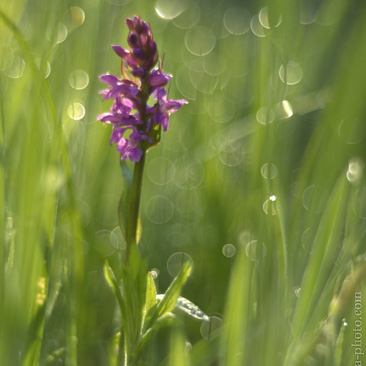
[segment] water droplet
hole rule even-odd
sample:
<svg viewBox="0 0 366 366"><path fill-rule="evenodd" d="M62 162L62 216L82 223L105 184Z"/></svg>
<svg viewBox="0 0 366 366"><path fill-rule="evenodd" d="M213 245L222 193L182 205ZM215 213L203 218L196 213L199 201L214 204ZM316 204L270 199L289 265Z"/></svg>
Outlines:
<svg viewBox="0 0 366 366"><path fill-rule="evenodd" d="M239 241L241 245L245 246L250 242L252 238L252 234L250 230L243 230L239 235Z"/></svg>
<svg viewBox="0 0 366 366"><path fill-rule="evenodd" d="M116 252L116 248L113 244L112 246L111 236L116 235L111 232L112 231L106 230L101 230L96 233L94 247L103 257L107 257L112 255ZM114 242L118 239L114 238L113 239Z"/></svg>
<svg viewBox="0 0 366 366"><path fill-rule="evenodd" d="M316 186L312 185L308 187L304 190L302 197L302 202L305 209L308 210L310 209L311 199L314 187Z"/></svg>
<svg viewBox="0 0 366 366"><path fill-rule="evenodd" d="M181 29L187 29L191 28L197 24L200 18L200 12L201 14L200 6L195 2L194 2L182 13L175 18L173 20L173 24L177 27Z"/></svg>
<svg viewBox="0 0 366 366"><path fill-rule="evenodd" d="M295 286L294 291L295 296L299 298L301 293L301 287L296 287Z"/></svg>
<svg viewBox="0 0 366 366"><path fill-rule="evenodd" d="M298 83L302 80L303 76L303 72L301 66L297 63L293 61L289 61L286 65L282 64L280 67L279 72L279 76L282 82L288 85L294 85Z"/></svg>
<svg viewBox="0 0 366 366"><path fill-rule="evenodd" d="M190 316L194 318L199 320L208 322L210 319L200 308L189 300L183 297L179 297L177 301L177 308L181 310Z"/></svg>
<svg viewBox="0 0 366 366"><path fill-rule="evenodd" d="M217 52L213 52L203 57L203 68L206 73L213 76L217 76L224 72L226 65L225 59L218 56Z"/></svg>
<svg viewBox="0 0 366 366"><path fill-rule="evenodd" d="M110 240L113 246L118 249L121 250L126 248L126 242L121 230L120 226L117 226L111 231Z"/></svg>
<svg viewBox="0 0 366 366"><path fill-rule="evenodd" d="M156 13L162 18L164 19L171 20L177 17L182 13L184 12L187 6L186 2L183 0L157 0L155 6Z"/></svg>
<svg viewBox="0 0 366 366"><path fill-rule="evenodd" d="M7 76L11 78L18 78L22 77L23 74L25 69L25 62L22 58L18 57L14 57L12 62L8 69L6 71Z"/></svg>
<svg viewBox="0 0 366 366"><path fill-rule="evenodd" d="M294 113L293 114L293 110L292 106L289 101L285 100L282 101L282 102L276 105L276 113L278 118L281 119L286 119L292 117Z"/></svg>
<svg viewBox="0 0 366 366"><path fill-rule="evenodd" d="M274 196L271 196L264 202L263 207L263 211L268 215L275 215L277 214L277 210L275 202L276 200L276 196L272 195Z"/></svg>
<svg viewBox="0 0 366 366"><path fill-rule="evenodd" d="M169 183L173 178L175 170L174 165L168 158L158 157L151 160L147 168L147 173L150 180L154 183L158 185L164 185Z"/></svg>
<svg viewBox="0 0 366 366"><path fill-rule="evenodd" d="M202 181L204 177L204 170L202 164L196 160L188 159L183 157L176 160L175 164L175 175L173 181L179 188L186 189L192 189L198 187Z"/></svg>
<svg viewBox="0 0 366 366"><path fill-rule="evenodd" d="M222 320L218 317L214 316L209 316L209 321L201 323L201 327L200 329L202 337L207 340L210 340L213 334L222 327Z"/></svg>
<svg viewBox="0 0 366 366"><path fill-rule="evenodd" d="M70 14L72 26L77 27L81 26L84 23L85 19L85 13L83 9L79 7L75 6L71 6L73 7L70 7Z"/></svg>
<svg viewBox="0 0 366 366"><path fill-rule="evenodd" d="M167 269L169 274L173 277L176 277L184 263L188 261L191 263L193 269L193 261L191 257L186 253L182 252L178 252L172 255L171 255L167 262Z"/></svg>
<svg viewBox="0 0 366 366"><path fill-rule="evenodd" d="M266 179L274 179L277 175L278 171L276 165L272 163L265 163L261 168L261 175Z"/></svg>
<svg viewBox="0 0 366 366"><path fill-rule="evenodd" d="M256 16L253 16L250 22L250 28L253 34L258 37L261 38L265 37L266 36L265 31L265 29L261 24L259 20L258 15L254 15Z"/></svg>
<svg viewBox="0 0 366 366"><path fill-rule="evenodd" d="M46 37L49 41L57 43L62 43L67 38L68 32L67 27L62 23L58 23L57 28L54 27L47 29L46 33Z"/></svg>
<svg viewBox="0 0 366 366"><path fill-rule="evenodd" d="M222 251L223 255L229 258L233 257L236 253L236 249L234 245L231 244L227 244L223 246Z"/></svg>
<svg viewBox="0 0 366 366"><path fill-rule="evenodd" d="M158 269L154 268L150 270L150 273L153 279L155 279L159 276L159 272L160 273Z"/></svg>
<svg viewBox="0 0 366 366"><path fill-rule="evenodd" d="M265 125L269 124L273 122L275 118L275 113L272 108L266 107L262 107L257 111L256 116L256 118L259 123Z"/></svg>
<svg viewBox="0 0 366 366"><path fill-rule="evenodd" d="M219 159L221 163L227 166L236 166L240 164L244 159L245 152L243 144L240 140L233 141L227 140L220 145L218 153Z"/></svg>
<svg viewBox="0 0 366 366"><path fill-rule="evenodd" d="M282 16L280 14L275 24L270 24L270 18L268 14L268 7L265 7L260 10L258 17L260 23L264 28L269 29L274 28L272 27L277 27L281 24L282 20Z"/></svg>
<svg viewBox="0 0 366 366"><path fill-rule="evenodd" d="M361 120L354 119L354 120L343 119L339 124L338 129L338 134L342 139L344 141L348 144L356 144L361 142L365 132L365 125L363 121Z"/></svg>
<svg viewBox="0 0 366 366"><path fill-rule="evenodd" d="M362 177L364 165L361 159L357 158L352 158L349 163L348 168L346 175L347 180L352 183L358 183Z"/></svg>
<svg viewBox="0 0 366 366"><path fill-rule="evenodd" d="M264 257L266 254L266 247L264 243L258 243L258 241L257 240L253 240L249 242L246 247L246 255L253 261L255 261L264 258Z"/></svg>
<svg viewBox="0 0 366 366"><path fill-rule="evenodd" d="M199 56L203 56L209 54L214 48L216 43L216 39L213 33L209 28L202 26L196 26L186 32L185 39L185 44L189 52L190 52L194 55Z"/></svg>
<svg viewBox="0 0 366 366"><path fill-rule="evenodd" d="M71 119L76 120L81 120L85 115L85 109L84 105L78 102L73 102L75 103L70 104L68 108L68 114Z"/></svg>
<svg viewBox="0 0 366 366"><path fill-rule="evenodd" d="M145 206L145 212L146 216L152 223L157 224L165 224L173 217L174 211L173 205L170 199L165 196L161 195L155 195L148 200Z"/></svg>
<svg viewBox="0 0 366 366"><path fill-rule="evenodd" d="M70 74L69 79L69 83L71 87L77 90L81 90L87 87L89 83L89 77L87 73L85 71L81 70L75 70Z"/></svg>
<svg viewBox="0 0 366 366"><path fill-rule="evenodd" d="M192 84L196 89L204 93L209 93L211 94L215 89L218 84L218 80L217 76L208 74L207 72L203 71L198 71L190 70L189 73L189 77Z"/></svg>
<svg viewBox="0 0 366 366"><path fill-rule="evenodd" d="M236 35L240 35L244 34L249 30L250 16L247 10L241 7L231 7L224 13L224 17L223 19L225 28L232 34Z"/></svg>

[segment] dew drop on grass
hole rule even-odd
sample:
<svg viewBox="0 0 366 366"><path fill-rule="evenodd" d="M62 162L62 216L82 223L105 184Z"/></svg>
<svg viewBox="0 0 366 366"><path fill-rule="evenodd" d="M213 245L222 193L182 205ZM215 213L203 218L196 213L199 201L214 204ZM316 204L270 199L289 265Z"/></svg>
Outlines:
<svg viewBox="0 0 366 366"><path fill-rule="evenodd" d="M234 245L231 244L227 244L223 246L222 251L222 252L224 256L229 258L233 257L236 253L236 249Z"/></svg>
<svg viewBox="0 0 366 366"><path fill-rule="evenodd" d="M295 296L299 298L301 293L301 287L297 286L299 287L295 287L294 289L294 292Z"/></svg>
<svg viewBox="0 0 366 366"><path fill-rule="evenodd" d="M191 28L197 24L200 18L201 11L200 7L198 3L194 2L182 13L175 18L172 21L174 25L178 28L183 29L187 29Z"/></svg>
<svg viewBox="0 0 366 366"><path fill-rule="evenodd" d="M203 338L207 340L210 340L213 334L222 327L222 321L219 317L213 316L209 316L209 321L205 322L204 321L201 325L200 331Z"/></svg>
<svg viewBox="0 0 366 366"><path fill-rule="evenodd" d="M159 275L160 272L159 271L157 268L154 268L150 270L150 273L153 279L156 279Z"/></svg>
<svg viewBox="0 0 366 366"><path fill-rule="evenodd" d="M279 76L282 82L288 85L294 85L298 83L302 80L303 76L303 74L302 67L297 63L293 61L289 61L286 65L282 64L280 67L279 72Z"/></svg>
<svg viewBox="0 0 366 366"><path fill-rule="evenodd" d="M276 165L272 163L265 163L261 168L261 174L264 179L274 179L277 175L278 171Z"/></svg>
<svg viewBox="0 0 366 366"><path fill-rule="evenodd" d="M264 28L269 29L274 28L272 27L277 27L281 24L282 20L282 16L280 15L278 16L277 21L276 21L273 23L271 22L268 11L269 11L269 8L267 7L263 7L260 11L258 17L260 23Z"/></svg>
<svg viewBox="0 0 366 366"><path fill-rule="evenodd" d="M256 114L256 118L259 123L263 125L265 125L269 124L273 122L275 118L275 113L273 109L269 107L265 107L265 106L259 109Z"/></svg>
<svg viewBox="0 0 366 366"><path fill-rule="evenodd" d="M225 165L228 166L236 166L240 164L244 160L245 152L244 147L242 142L238 140L234 141L226 140L220 145L218 153L220 162Z"/></svg>
<svg viewBox="0 0 366 366"><path fill-rule="evenodd" d="M266 254L266 247L264 243L258 243L258 241L257 240L253 240L249 242L246 247L246 255L253 261L255 261L264 258L264 257Z"/></svg>
<svg viewBox="0 0 366 366"><path fill-rule="evenodd" d="M95 240L94 248L104 257L107 257L112 255L116 252L116 248L112 243L113 240L114 243L117 239L115 238L111 241L111 236L116 236L111 231L107 230L101 230L96 233Z"/></svg>
<svg viewBox="0 0 366 366"><path fill-rule="evenodd" d="M171 20L177 17L182 13L184 12L187 6L186 1L182 0L157 0L155 4L155 8L156 12L159 16L160 17L164 19Z"/></svg>
<svg viewBox="0 0 366 366"><path fill-rule="evenodd" d="M111 231L110 240L113 246L118 249L121 250L126 248L126 242L124 237L120 228L120 226L117 226Z"/></svg>
<svg viewBox="0 0 366 366"><path fill-rule="evenodd" d="M363 171L364 165L361 159L357 158L353 158L349 163L346 175L347 180L351 183L355 184L359 182L363 174Z"/></svg>
<svg viewBox="0 0 366 366"><path fill-rule="evenodd" d="M73 71L72 71L69 77L69 83L71 87L77 90L81 90L87 87L89 83L89 77L87 73L85 71L81 70L75 70Z"/></svg>
<svg viewBox="0 0 366 366"><path fill-rule="evenodd" d="M308 210L310 209L311 199L314 187L316 186L312 185L308 187L304 190L302 197L302 202L305 209Z"/></svg>
<svg viewBox="0 0 366 366"><path fill-rule="evenodd" d="M268 215L275 215L277 214L277 210L275 200L276 202L276 196L272 195L263 203L263 211Z"/></svg>
<svg viewBox="0 0 366 366"><path fill-rule="evenodd" d="M292 117L294 113L293 110L293 108L290 102L286 100L283 100L283 101L277 104L276 107L276 114L278 119L286 119Z"/></svg>
<svg viewBox="0 0 366 366"><path fill-rule="evenodd" d="M79 7L75 6L71 6L73 7L70 7L70 12L71 22L72 26L77 27L81 26L84 23L85 19L85 13L83 9Z"/></svg>
<svg viewBox="0 0 366 366"><path fill-rule="evenodd" d="M224 25L228 32L235 35L240 35L245 34L249 29L250 25L250 16L247 10L241 7L232 7L228 8L224 14L223 22L224 20Z"/></svg>
<svg viewBox="0 0 366 366"><path fill-rule="evenodd" d="M169 274L173 277L176 277L184 263L188 261L191 263L193 269L193 260L187 253L181 252L177 252L170 256L170 257L167 262L167 269Z"/></svg>
<svg viewBox="0 0 366 366"><path fill-rule="evenodd" d="M21 58L17 56L12 60L12 62L6 71L7 76L14 79L22 77L25 69L26 64L24 60Z"/></svg>
<svg viewBox="0 0 366 366"><path fill-rule="evenodd" d="M163 195L155 195L148 200L145 206L145 212L146 216L152 223L157 224L164 224L168 222L173 217L174 211L173 205L170 199Z"/></svg>
<svg viewBox="0 0 366 366"><path fill-rule="evenodd" d="M71 119L76 120L81 120L85 115L85 108L83 104L78 102L73 102L75 103L71 103L68 108L68 114Z"/></svg>
<svg viewBox="0 0 366 366"><path fill-rule="evenodd" d="M253 34L258 37L261 38L265 37L266 36L265 31L265 29L261 24L259 20L258 15L256 15L252 17L250 23L250 28Z"/></svg>
<svg viewBox="0 0 366 366"><path fill-rule="evenodd" d="M201 163L196 160L187 159L183 157L176 160L174 166L175 164L175 174L173 180L174 184L183 189L191 189L195 188L199 186L203 180L204 176L204 169Z"/></svg>
<svg viewBox="0 0 366 366"><path fill-rule="evenodd" d="M185 35L185 43L186 47L190 53L197 56L201 56L208 55L214 48L216 43L216 39L214 34L209 28L202 26L196 26L188 30Z"/></svg>
<svg viewBox="0 0 366 366"><path fill-rule="evenodd" d="M189 300L183 297L179 297L177 301L177 308L188 314L190 316L196 319L208 322L210 321L210 318L196 305Z"/></svg>
<svg viewBox="0 0 366 366"><path fill-rule="evenodd" d="M67 38L68 32L67 27L62 23L58 23L57 26L57 28L53 27L48 28L46 31L46 37L49 41L54 42L58 44L63 42Z"/></svg>

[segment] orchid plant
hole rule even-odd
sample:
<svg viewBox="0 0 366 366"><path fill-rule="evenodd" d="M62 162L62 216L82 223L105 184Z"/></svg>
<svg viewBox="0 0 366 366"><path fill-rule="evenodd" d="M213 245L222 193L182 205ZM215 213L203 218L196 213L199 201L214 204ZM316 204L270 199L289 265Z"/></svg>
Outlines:
<svg viewBox="0 0 366 366"><path fill-rule="evenodd" d="M178 296L191 271L191 262L184 263L180 271L164 295L157 294L153 278L147 270L145 258L141 258L137 247L139 227L139 210L143 172L146 152L159 143L162 128L165 132L169 126L169 116L188 102L184 100L169 100L165 88L172 76L163 72L163 62L159 63L158 49L153 39L151 27L139 17L125 20L129 30L127 41L129 46L128 50L114 44L112 48L121 59L121 70L122 78L109 74L100 75L100 80L108 85L108 89L99 92L107 99L114 99L110 112L98 115L98 120L112 125L112 134L110 142L117 144L117 150L121 155L121 166L124 179L124 185L119 206L119 223L126 242L126 250L124 260L119 269L120 279L109 263L105 262L105 275L116 296L120 308L121 320L121 332L117 333L120 361L124 366L137 365L142 362L143 351L158 329L173 322L175 317L171 312L176 307L195 318L205 321L210 320L200 309L188 300ZM133 177L125 162L126 158L135 163ZM155 103L151 106L147 105L152 96Z"/></svg>

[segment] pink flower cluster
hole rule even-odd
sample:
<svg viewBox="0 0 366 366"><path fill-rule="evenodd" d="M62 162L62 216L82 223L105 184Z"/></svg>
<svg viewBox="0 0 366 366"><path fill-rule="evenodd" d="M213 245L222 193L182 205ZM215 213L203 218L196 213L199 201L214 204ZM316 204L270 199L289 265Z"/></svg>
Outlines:
<svg viewBox="0 0 366 366"><path fill-rule="evenodd" d="M121 159L129 159L135 162L139 161L144 151L156 143L156 127L162 128L165 132L168 128L170 114L176 112L187 100L168 100L166 91L164 87L172 77L164 72L160 68L154 68L158 62L158 53L156 44L153 40L153 36L150 26L135 15L134 19L126 19L126 23L130 31L127 39L129 46L128 50L116 45L111 46L122 61L122 69L124 78L119 78L115 75L107 74L100 76L100 80L108 85L108 89L100 91L104 96L103 100L114 99L110 112L99 115L98 119L113 126L111 143L117 143L117 151L121 153ZM157 102L152 106L148 106L147 102L151 94ZM126 76L125 69L131 73L132 77Z"/></svg>

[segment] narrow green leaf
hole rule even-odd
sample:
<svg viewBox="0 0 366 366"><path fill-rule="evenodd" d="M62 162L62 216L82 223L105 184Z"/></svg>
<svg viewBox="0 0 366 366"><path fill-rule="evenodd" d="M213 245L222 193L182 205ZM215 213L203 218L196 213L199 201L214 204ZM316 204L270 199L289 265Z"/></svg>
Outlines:
<svg viewBox="0 0 366 366"><path fill-rule="evenodd" d="M166 314L174 309L176 305L181 291L188 278L191 273L192 269L192 265L190 261L186 261L188 262L184 263L178 274L174 279L162 299L159 303L156 309L149 322L148 328L151 327L158 318Z"/></svg>
<svg viewBox="0 0 366 366"><path fill-rule="evenodd" d="M143 325L142 329L144 329L144 326L148 321L150 317L149 314L157 302L157 298L156 289L155 285L154 280L150 272L148 272L147 277L146 290L146 294L144 310L144 314Z"/></svg>
<svg viewBox="0 0 366 366"><path fill-rule="evenodd" d="M127 319L127 315L126 306L122 296L121 293L117 280L115 277L114 273L108 262L109 261L105 261L104 266L104 274L107 281L114 293L116 297L120 307L122 315L122 319L125 321ZM127 325L127 320L126 323Z"/></svg>
<svg viewBox="0 0 366 366"><path fill-rule="evenodd" d="M157 331L163 327L171 325L173 323L175 319L175 315L173 314L168 312L155 321L154 325L146 331L140 339L138 344L136 353L139 354L143 351L146 346L152 339L156 333Z"/></svg>
<svg viewBox="0 0 366 366"><path fill-rule="evenodd" d="M335 349L334 362L335 360L335 366L341 366L343 341L344 337L345 327L346 329L347 324L344 320L342 325L336 342Z"/></svg>

